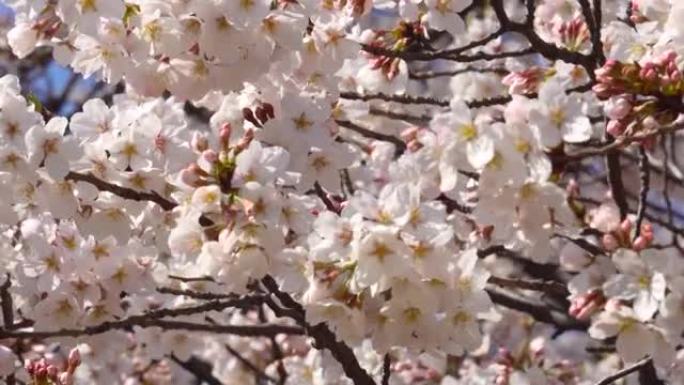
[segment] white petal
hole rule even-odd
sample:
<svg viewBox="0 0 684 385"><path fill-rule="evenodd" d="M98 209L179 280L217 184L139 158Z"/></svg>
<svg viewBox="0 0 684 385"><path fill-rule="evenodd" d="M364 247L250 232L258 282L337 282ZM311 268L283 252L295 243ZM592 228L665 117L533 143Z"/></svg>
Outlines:
<svg viewBox="0 0 684 385"><path fill-rule="evenodd" d="M642 325L637 323L623 330L618 336L616 343L616 348L618 353L625 362L635 362L643 357L652 353L654 341L652 332Z"/></svg>

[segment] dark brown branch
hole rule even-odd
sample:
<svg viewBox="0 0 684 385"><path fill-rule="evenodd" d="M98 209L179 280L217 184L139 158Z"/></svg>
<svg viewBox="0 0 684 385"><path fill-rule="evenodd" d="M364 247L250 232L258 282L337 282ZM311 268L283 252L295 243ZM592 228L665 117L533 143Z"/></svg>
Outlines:
<svg viewBox="0 0 684 385"><path fill-rule="evenodd" d="M616 137L614 141L608 142L596 148L590 148L577 152L565 154L560 157L564 161L577 160L594 156L604 156L611 152L625 148L630 144L649 139L654 137L672 133L684 129L684 123L678 123L662 127L657 129L636 133L632 135Z"/></svg>
<svg viewBox="0 0 684 385"><path fill-rule="evenodd" d="M639 150L640 162L639 160L640 178L641 187L640 189L637 216L635 223L635 230L634 239L636 240L640 235L641 231L641 227L646 211L648 194L650 187L650 174L648 166L648 155L644 147L640 145Z"/></svg>
<svg viewBox="0 0 684 385"><path fill-rule="evenodd" d="M11 330L15 328L14 319L14 309L12 297L9 291L11 284L11 277L9 273L7 273L4 283L0 287L0 302L2 313L4 329Z"/></svg>
<svg viewBox="0 0 684 385"><path fill-rule="evenodd" d="M147 201L156 203L163 209L167 211L171 210L178 205L174 202L163 197L154 191L148 192L143 192L121 186L104 181L89 173L85 174L71 171L67 175L65 179L77 182L83 182L91 184L96 187L101 191L107 191L125 199L137 201Z"/></svg>
<svg viewBox="0 0 684 385"><path fill-rule="evenodd" d="M277 383L277 380L267 374L253 363L240 354L240 353L231 347L230 345L226 344L225 346L229 353L235 357L243 366L255 374L258 378L275 383Z"/></svg>
<svg viewBox="0 0 684 385"><path fill-rule="evenodd" d="M340 92L340 97L344 99L367 101L377 99L379 100L395 102L405 104L426 104L444 107L448 107L451 102L448 100L441 100L429 97L402 95L397 94L393 95L383 94L385 93L365 94L360 94L353 92Z"/></svg>
<svg viewBox="0 0 684 385"><path fill-rule="evenodd" d="M568 296L569 292L566 286L559 282L535 279L508 278L493 276L491 276L487 282L505 288L513 288L550 293L554 293L563 296Z"/></svg>
<svg viewBox="0 0 684 385"><path fill-rule="evenodd" d="M2 311L3 325L5 330L14 330L17 326L14 322L14 308L12 296L9 290L11 287L11 276L8 272L6 275L5 281L0 288L0 304ZM16 378L14 374L11 374L5 377L5 381L7 385L16 385Z"/></svg>
<svg viewBox="0 0 684 385"><path fill-rule="evenodd" d="M157 292L164 294L169 294L173 295L184 296L195 299L206 300L210 300L233 299L238 298L238 296L231 294L213 293L207 292L203 292L188 290L184 290L166 287L157 287Z"/></svg>
<svg viewBox="0 0 684 385"><path fill-rule="evenodd" d="M601 22L596 20L596 15L589 2L589 0L579 0L580 5L585 22L590 32L592 47L592 57L594 57L598 65L602 65L605 61L605 57L603 51L603 46L601 40ZM600 1L599 3L599 15L600 13Z"/></svg>
<svg viewBox="0 0 684 385"><path fill-rule="evenodd" d="M316 325L310 325L306 320L305 313L303 307L288 294L284 292L280 291L276 282L272 277L266 276L262 281L267 290L275 296L282 303L283 307L279 306L272 301L267 303L273 312L280 317L288 317L294 319L298 324L304 328L309 336L313 338L316 349L327 349L342 367L345 374L356 385L375 385L375 381L361 366L353 351L346 343L339 341L333 332L323 323Z"/></svg>
<svg viewBox="0 0 684 385"><path fill-rule="evenodd" d="M643 367L644 367L652 362L652 359L649 357L638 362L615 373L599 381L594 385L606 385L611 384L616 381L620 379L625 377L630 374L639 371Z"/></svg>
<svg viewBox="0 0 684 385"><path fill-rule="evenodd" d="M442 194L435 199L441 202L445 205L447 213L452 213L453 211L457 211L465 214L469 214L473 212L473 207L466 206L454 200L449 198L446 195Z"/></svg>
<svg viewBox="0 0 684 385"><path fill-rule="evenodd" d="M447 60L464 63L468 63L480 61L493 61L493 60L530 55L537 52L531 48L526 48L518 51L502 52L492 54L481 52L469 55L460 54L444 55L439 55L439 57L432 52L416 51L398 51L370 45L363 44L361 49L374 55L397 58L410 61L430 61L438 59L442 59Z"/></svg>
<svg viewBox="0 0 684 385"><path fill-rule="evenodd" d="M206 383L209 385L225 385L212 374L212 366L208 363L197 358L193 356L187 361L182 361L175 356L176 355L171 355L171 359L177 364L184 369L195 376L201 383Z"/></svg>
<svg viewBox="0 0 684 385"><path fill-rule="evenodd" d="M595 65L594 61L591 57L559 47L554 44L544 41L534 30L533 26L534 2L528 0L528 13L526 23L520 23L509 20L503 4L503 0L493 0L492 5L498 20L504 30L513 32L517 32L525 36L531 45L534 52L538 52L543 56L552 60L560 60L565 62L583 66L587 71L590 76L593 76Z"/></svg>
<svg viewBox="0 0 684 385"><path fill-rule="evenodd" d="M389 385L390 378L391 374L391 358L389 353L384 354L383 363L383 373L381 385Z"/></svg>
<svg viewBox="0 0 684 385"><path fill-rule="evenodd" d="M391 143L395 145L395 156L399 156L405 152L406 148L406 144L400 139L394 136L380 133L374 131L356 124L349 121L340 120L336 120L336 123L340 126L360 134L361 135L368 138L380 141L383 141Z"/></svg>
<svg viewBox="0 0 684 385"><path fill-rule="evenodd" d="M73 337L97 335L114 330L128 330L134 326L147 327L159 327L166 330L174 330L197 331L221 334L229 334L247 337L253 337L260 336L267 337L279 334L299 335L304 334L304 330L294 326L273 324L269 325L229 325L207 324L149 318L142 316L133 316L120 321L110 321L95 326L78 329L63 329L52 331L8 331L0 330L0 339L11 338L26 338L41 339L59 337Z"/></svg>
<svg viewBox="0 0 684 385"><path fill-rule="evenodd" d="M588 323L579 321L572 318L568 315L551 309L548 305L540 302L507 292L496 287L490 286L485 289L493 302L499 305L528 314L537 321L553 325L562 330L585 330L589 327Z"/></svg>
<svg viewBox="0 0 684 385"><path fill-rule="evenodd" d="M433 71L413 72L409 72L409 78L415 80L422 80L435 78L440 77L451 77L467 73L491 73L499 75L506 75L510 72L504 68L480 68L469 66L461 69L442 71Z"/></svg>
<svg viewBox="0 0 684 385"><path fill-rule="evenodd" d="M328 210L338 214L341 212L339 206L335 205L329 197L327 193L317 181L314 184L314 190L316 194L321 200L324 204L327 209Z"/></svg>
<svg viewBox="0 0 684 385"><path fill-rule="evenodd" d="M379 116L395 120L400 120L414 125L421 126L427 125L431 119L431 115L421 115L419 116L406 113L399 112L388 110L384 110L373 107L369 109L369 115Z"/></svg>
<svg viewBox="0 0 684 385"><path fill-rule="evenodd" d="M482 38L457 48L438 51L396 51L383 49L379 47L363 45L363 49L371 53L383 56L392 57L399 57L405 60L430 61L440 59L454 60L455 57L460 57L462 53L475 48L483 46L502 35L504 31L500 29Z"/></svg>
<svg viewBox="0 0 684 385"><path fill-rule="evenodd" d="M128 329L133 326L151 327L156 326L179 329L206 331L215 325L180 323L160 319L167 317L174 317L201 314L211 311L220 311L232 307L240 307L253 306L264 301L264 296L255 295L237 298L230 300L209 302L201 305L178 308L154 310L145 314L132 316L116 321L109 321L96 325L79 329L64 329L48 331L22 331L0 330L0 339L9 338L34 338L39 339L57 337L74 337L101 334L111 330ZM262 328L253 328L253 326L241 326L227 325L214 329L218 332L242 335L269 335L273 333L282 332L300 334L302 329L281 325L273 325L274 329Z"/></svg>

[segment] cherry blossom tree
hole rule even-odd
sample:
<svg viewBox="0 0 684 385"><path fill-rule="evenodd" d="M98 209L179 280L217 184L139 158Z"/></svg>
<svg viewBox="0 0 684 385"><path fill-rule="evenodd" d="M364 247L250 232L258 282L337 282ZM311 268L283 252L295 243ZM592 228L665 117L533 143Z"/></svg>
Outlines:
<svg viewBox="0 0 684 385"><path fill-rule="evenodd" d="M150 384L531 385L684 384L684 176L681 159L684 104L684 1L660 0L4 0L14 13L0 24L0 197L0 376L8 385ZM34 92L38 81L54 82L54 67L71 70L60 91Z"/></svg>

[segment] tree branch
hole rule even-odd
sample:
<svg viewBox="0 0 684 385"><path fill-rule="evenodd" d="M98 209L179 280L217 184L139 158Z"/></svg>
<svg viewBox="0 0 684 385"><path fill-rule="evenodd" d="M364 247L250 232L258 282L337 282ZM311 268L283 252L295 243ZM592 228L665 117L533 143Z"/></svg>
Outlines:
<svg viewBox="0 0 684 385"><path fill-rule="evenodd" d="M317 325L311 325L306 321L305 316L304 308L287 293L280 291L276 282L272 277L267 276L261 280L267 290L275 296L282 304L284 308L280 307L272 301L267 303L277 316L293 318L298 324L304 328L309 336L313 338L316 349L327 349L340 364L346 376L351 379L355 385L375 385L375 381L360 365L352 349L342 341L338 341L334 333L329 329L325 323L321 323Z"/></svg>
<svg viewBox="0 0 684 385"><path fill-rule="evenodd" d="M652 362L652 360L650 357L640 361L613 374L603 379L594 385L607 385L612 383L626 376L639 370Z"/></svg>
<svg viewBox="0 0 684 385"><path fill-rule="evenodd" d="M579 321L572 318L566 314L553 310L547 305L542 303L538 303L530 299L509 293L498 288L490 286L485 289L494 303L502 306L528 314L537 321L553 325L562 330L586 330L590 324Z"/></svg>
<svg viewBox="0 0 684 385"><path fill-rule="evenodd" d="M640 176L641 190L640 188L637 216L635 223L635 228L634 241L641 235L641 227L646 211L648 194L650 187L650 174L648 166L648 156L644 147L640 145L639 150L640 161L639 162Z"/></svg>
<svg viewBox="0 0 684 385"><path fill-rule="evenodd" d="M400 139L394 136L380 133L374 131L349 121L341 120L336 120L336 123L340 126L355 132L365 137L379 141L383 141L391 143L395 145L395 156L398 157L405 152L406 148L406 144Z"/></svg>
<svg viewBox="0 0 684 385"><path fill-rule="evenodd" d="M163 197L154 191L148 192L143 192L121 186L104 181L89 173L86 174L70 171L64 179L80 182L90 183L101 191L107 191L125 199L137 201L146 201L153 202L157 204L166 211L169 211L176 207L178 204Z"/></svg>

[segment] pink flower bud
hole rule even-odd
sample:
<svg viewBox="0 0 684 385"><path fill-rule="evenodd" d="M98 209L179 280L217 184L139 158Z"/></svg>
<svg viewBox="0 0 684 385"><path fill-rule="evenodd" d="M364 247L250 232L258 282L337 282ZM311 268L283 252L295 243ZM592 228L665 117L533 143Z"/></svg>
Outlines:
<svg viewBox="0 0 684 385"><path fill-rule="evenodd" d="M422 148L422 144L417 140L411 140L407 145L407 149L411 152L415 152Z"/></svg>
<svg viewBox="0 0 684 385"><path fill-rule="evenodd" d="M606 132L610 134L611 136L616 137L620 136L624 131L625 130L625 126L618 120L610 120L607 125L606 128Z"/></svg>
<svg viewBox="0 0 684 385"><path fill-rule="evenodd" d="M576 297L572 300L568 313L575 318L581 320L589 319L593 314L600 310L601 306L606 302L600 291L595 290Z"/></svg>
<svg viewBox="0 0 684 385"><path fill-rule="evenodd" d="M651 224L649 223L643 223L641 227L641 235L646 237L653 238L653 228Z"/></svg>
<svg viewBox="0 0 684 385"><path fill-rule="evenodd" d="M47 375L50 379L55 380L56 380L59 373L59 369L55 366L53 365L49 365L47 368Z"/></svg>
<svg viewBox="0 0 684 385"><path fill-rule="evenodd" d="M647 248L649 244L649 242L645 237L641 236L640 236L635 239L635 240L632 245L632 247L635 251L639 251L643 250Z"/></svg>
<svg viewBox="0 0 684 385"><path fill-rule="evenodd" d="M620 225L620 230L622 233L629 234L632 228L633 224L631 220L627 218L623 220Z"/></svg>
<svg viewBox="0 0 684 385"><path fill-rule="evenodd" d="M224 123L221 127L219 131L219 139L221 144L223 148L225 148L229 145L230 137L232 132L232 128L230 124L228 123Z"/></svg>
<svg viewBox="0 0 684 385"><path fill-rule="evenodd" d="M77 348L73 348L70 352L68 358L68 364L69 368L75 368L79 366L81 362L81 359L80 352Z"/></svg>
<svg viewBox="0 0 684 385"><path fill-rule="evenodd" d="M35 376L38 381L44 381L47 379L48 375L47 367L43 366L39 366L35 371Z"/></svg>
<svg viewBox="0 0 684 385"><path fill-rule="evenodd" d="M602 238L602 242L603 248L607 251L611 251L616 250L619 246L619 244L616 238L611 234L604 234Z"/></svg>
<svg viewBox="0 0 684 385"><path fill-rule="evenodd" d="M604 108L606 114L610 119L617 120L621 119L628 115L632 111L632 106L630 102L624 97L616 97L608 100L605 105Z"/></svg>
<svg viewBox="0 0 684 385"><path fill-rule="evenodd" d="M652 68L645 68L640 71L640 77L646 80L650 81L654 81L656 80L658 75L657 74L656 70Z"/></svg>
<svg viewBox="0 0 684 385"><path fill-rule="evenodd" d="M401 137L405 142L409 142L416 139L418 131L419 131L418 127L410 127L401 132Z"/></svg>
<svg viewBox="0 0 684 385"><path fill-rule="evenodd" d="M592 89L599 99L605 99L617 93L614 87L609 84L612 79L606 78L600 81L602 82L593 86Z"/></svg>
<svg viewBox="0 0 684 385"><path fill-rule="evenodd" d="M32 360L26 360L24 364L24 367L27 372L32 376L35 374L36 368L36 362Z"/></svg>

